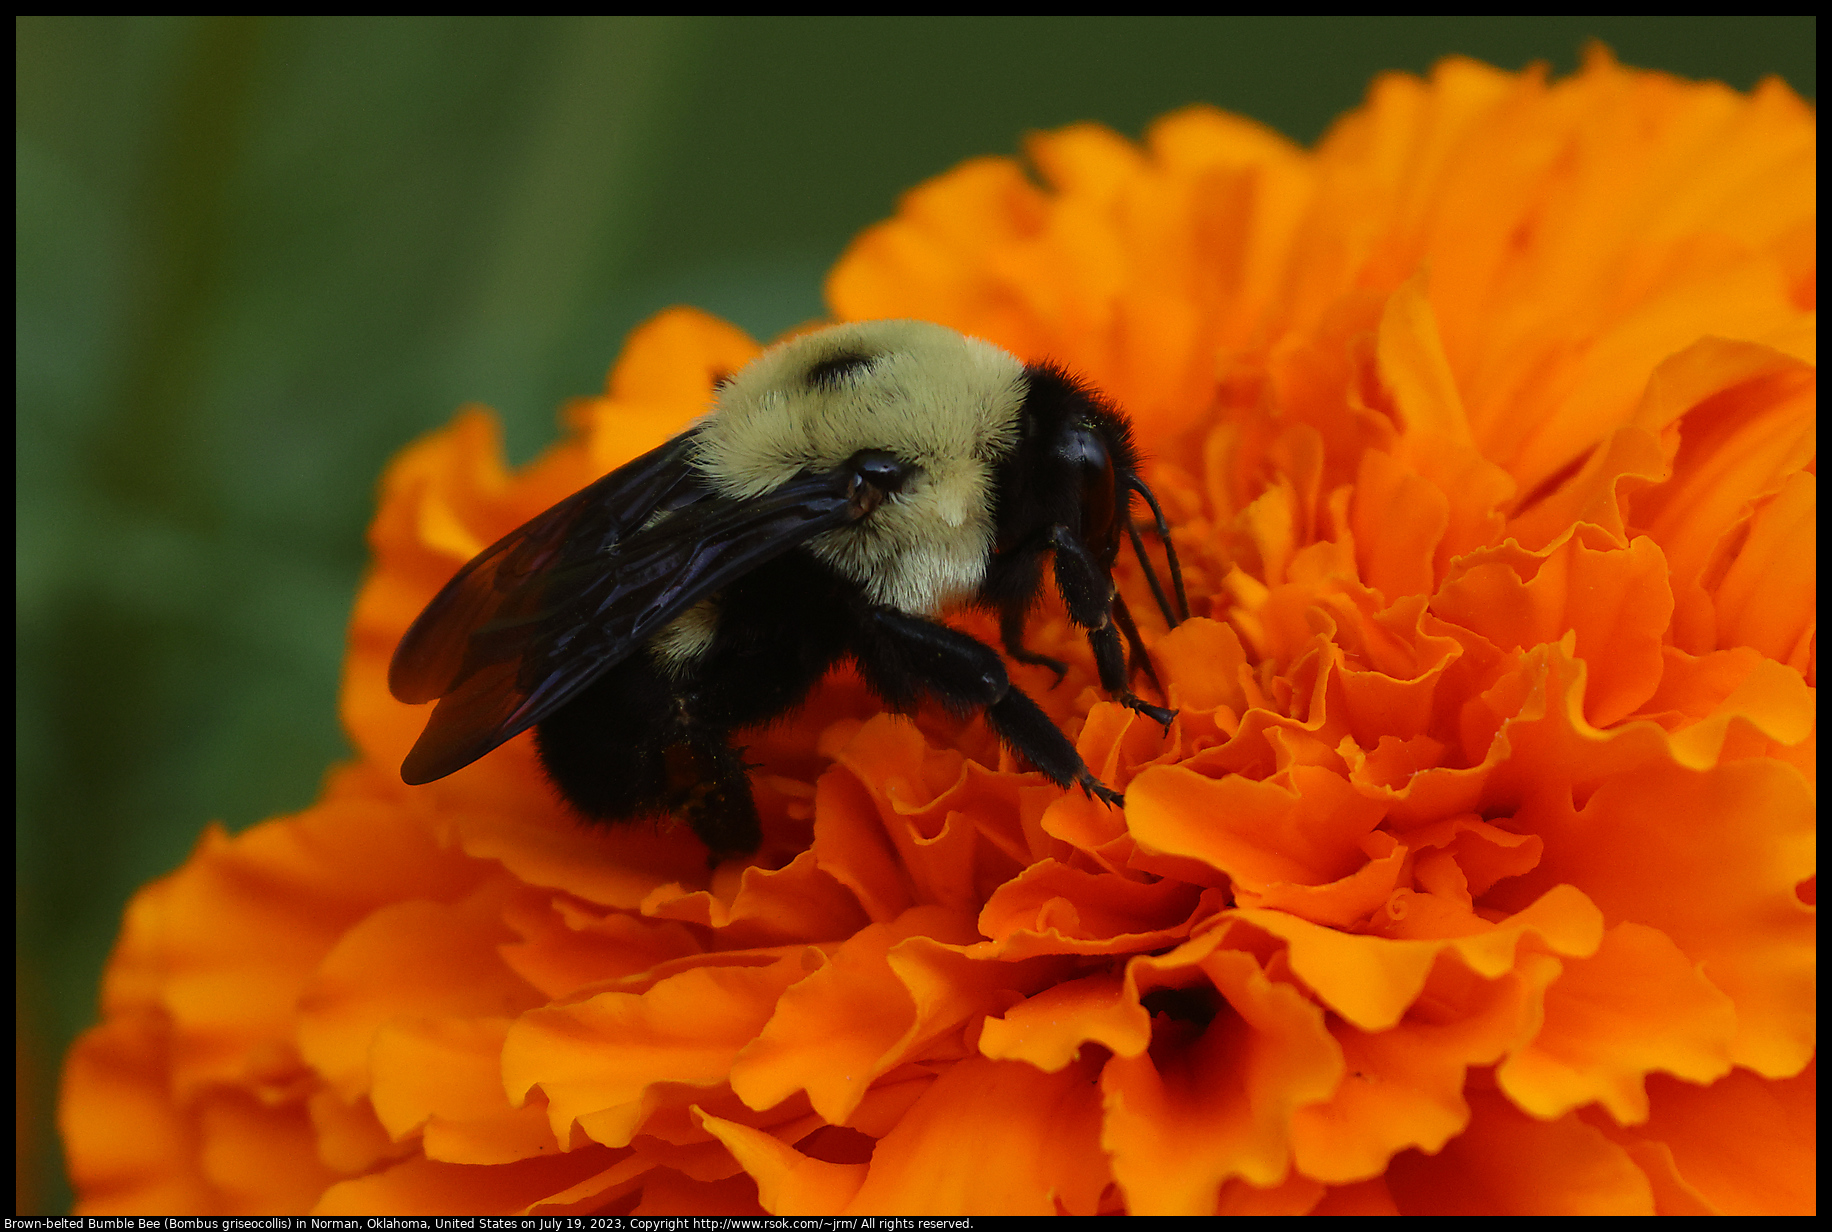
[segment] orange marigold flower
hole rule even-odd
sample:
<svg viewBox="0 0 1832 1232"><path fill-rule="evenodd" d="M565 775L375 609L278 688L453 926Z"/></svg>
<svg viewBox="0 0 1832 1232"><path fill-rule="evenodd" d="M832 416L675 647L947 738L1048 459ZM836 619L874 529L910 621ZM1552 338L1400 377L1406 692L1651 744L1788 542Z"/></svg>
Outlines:
<svg viewBox="0 0 1832 1232"><path fill-rule="evenodd" d="M1599 52L1569 81L1448 60L1427 80L1391 75L1310 154L1251 122L1199 107L1164 118L1138 146L1090 125L1033 138L1034 181L1012 160L975 160L919 188L843 257L828 285L837 318L923 317L1082 372L1131 412L1186 566L1196 618L1146 635L1178 717L1168 732L1108 701L1059 605L1038 615L1032 644L1075 665L1056 689L1046 668L1012 667L1127 805L1116 813L1015 764L978 721L886 716L850 672L836 672L792 719L746 739L767 839L758 859L715 869L686 829L581 827L545 787L524 739L425 789L395 774L425 715L388 697L384 666L407 624L458 565L500 534L681 428L758 345L701 313L670 311L634 334L603 395L572 407L570 438L521 474L504 472L491 420L471 411L390 469L350 642L343 715L361 753L312 808L230 838L212 829L187 865L134 899L104 987L105 1020L74 1048L62 1121L84 1212L1003 1213L1810 1211L1815 1208L1815 115L1779 82L1749 94L1621 68ZM1151 610L1133 565L1117 579Z"/></svg>

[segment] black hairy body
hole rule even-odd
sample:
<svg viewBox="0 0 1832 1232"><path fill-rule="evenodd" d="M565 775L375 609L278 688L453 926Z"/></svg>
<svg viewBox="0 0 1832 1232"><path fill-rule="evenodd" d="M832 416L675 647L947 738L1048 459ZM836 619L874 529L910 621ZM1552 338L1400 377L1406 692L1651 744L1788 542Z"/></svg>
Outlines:
<svg viewBox="0 0 1832 1232"><path fill-rule="evenodd" d="M684 813L715 854L753 850L760 839L741 752L730 746L729 732L771 720L793 709L850 646L848 621L856 590L807 554L789 553L735 583L721 598L747 614L744 621L722 621L691 680L674 678L649 655L628 656L535 729L540 762L563 796L587 816L607 819Z"/></svg>
<svg viewBox="0 0 1832 1232"><path fill-rule="evenodd" d="M1167 725L1172 715L1130 692L1131 672L1152 673L1135 626L1110 577L1124 536L1134 543L1168 623L1176 621L1129 517L1134 493L1151 503L1124 418L1090 390L1053 367L1021 367L996 350L914 323L873 323L803 340L756 379L765 392L612 474L494 545L455 578L402 640L389 680L402 700L444 699L402 771L410 783L442 777L533 724L542 765L562 796L586 817L610 821L669 814L684 817L716 857L753 852L762 838L743 759L729 735L792 711L835 663L849 659L887 707L906 712L929 700L962 714L982 711L1001 740L1050 779L1118 804L1040 707L1010 680L997 651L935 619L939 596L996 611L1007 653L1062 674L1065 666L1023 647L1024 621L1048 577L1089 639L1103 687L1116 700ZM965 371L922 411L928 371L907 357L925 349ZM791 423L800 396L815 409Z"/></svg>

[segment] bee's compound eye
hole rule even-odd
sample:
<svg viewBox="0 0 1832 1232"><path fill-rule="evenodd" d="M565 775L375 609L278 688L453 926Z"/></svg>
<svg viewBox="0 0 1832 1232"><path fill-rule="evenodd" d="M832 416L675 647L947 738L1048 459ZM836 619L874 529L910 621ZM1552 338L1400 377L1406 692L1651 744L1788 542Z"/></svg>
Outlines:
<svg viewBox="0 0 1832 1232"><path fill-rule="evenodd" d="M887 494L901 490L911 468L893 455L884 451L866 450L854 455L851 465L860 478Z"/></svg>
<svg viewBox="0 0 1832 1232"><path fill-rule="evenodd" d="M875 509L887 497L901 490L913 468L888 452L877 450L861 450L846 463L849 474L848 493L856 517L861 517Z"/></svg>

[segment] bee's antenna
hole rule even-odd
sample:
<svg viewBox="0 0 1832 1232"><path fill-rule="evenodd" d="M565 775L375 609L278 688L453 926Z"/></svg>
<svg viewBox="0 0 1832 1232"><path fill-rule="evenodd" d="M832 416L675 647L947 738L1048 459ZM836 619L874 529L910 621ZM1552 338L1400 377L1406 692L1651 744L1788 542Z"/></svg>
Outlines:
<svg viewBox="0 0 1832 1232"><path fill-rule="evenodd" d="M1141 536L1135 526L1128 520L1127 531L1151 591L1169 627L1174 627L1178 623L1171 609L1167 598L1144 547Z"/></svg>
<svg viewBox="0 0 1832 1232"><path fill-rule="evenodd" d="M1190 614L1179 562L1170 534L1169 528L1160 506L1147 486L1135 477L1127 482L1126 487L1142 496L1154 514L1156 529L1164 545L1181 619L1188 619ZM1169 626L1175 627L1180 620L1173 616L1170 606L1146 553L1139 533L1128 518L1128 532L1146 574L1149 585Z"/></svg>

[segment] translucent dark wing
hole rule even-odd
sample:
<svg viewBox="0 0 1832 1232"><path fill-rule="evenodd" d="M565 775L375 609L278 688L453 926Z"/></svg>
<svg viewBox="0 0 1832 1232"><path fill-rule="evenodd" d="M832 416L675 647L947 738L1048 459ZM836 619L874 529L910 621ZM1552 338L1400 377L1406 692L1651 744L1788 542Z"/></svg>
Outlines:
<svg viewBox="0 0 1832 1232"><path fill-rule="evenodd" d="M564 556L595 556L640 527L658 511L677 507L707 494L686 462L693 435L690 430L611 472L506 535L468 562L438 593L405 633L390 662L388 682L391 694L405 703L423 703L447 694L458 683L472 635L488 624L537 614L548 590L545 576Z"/></svg>
<svg viewBox="0 0 1832 1232"><path fill-rule="evenodd" d="M568 537L545 551L546 568L515 589L513 603L498 604L491 618L470 626L456 675L402 767L403 779L410 783L430 782L463 767L556 710L696 602L819 533L849 523L859 512L848 500L847 474L808 474L759 497L742 501L708 497L681 505L659 523L595 545Z"/></svg>

